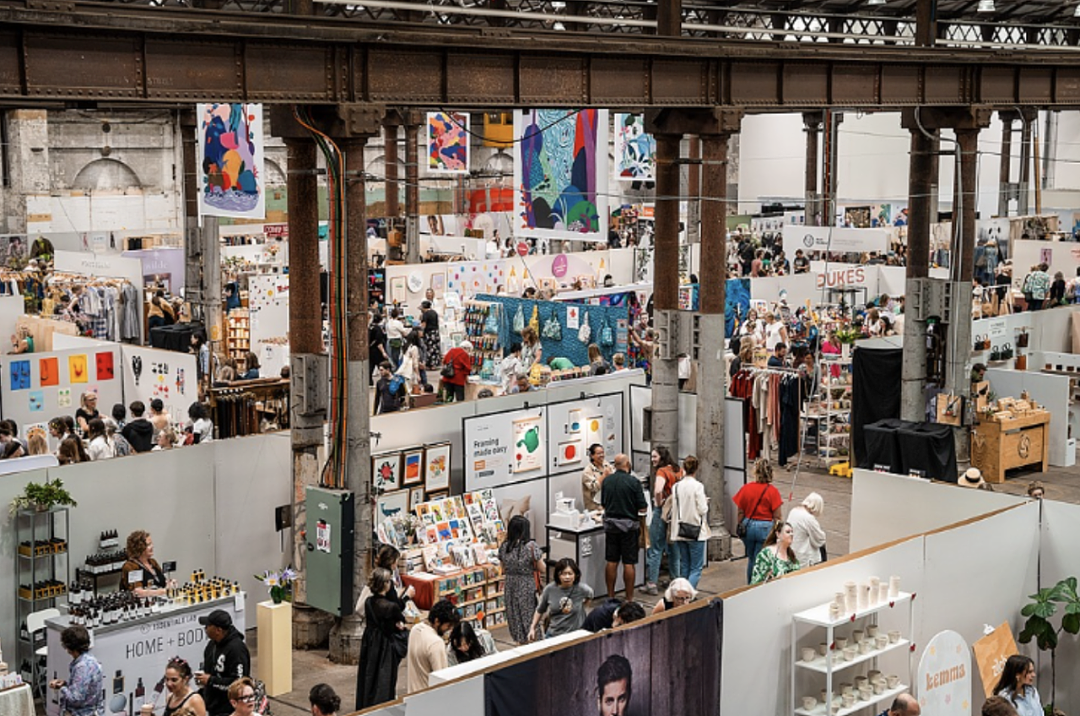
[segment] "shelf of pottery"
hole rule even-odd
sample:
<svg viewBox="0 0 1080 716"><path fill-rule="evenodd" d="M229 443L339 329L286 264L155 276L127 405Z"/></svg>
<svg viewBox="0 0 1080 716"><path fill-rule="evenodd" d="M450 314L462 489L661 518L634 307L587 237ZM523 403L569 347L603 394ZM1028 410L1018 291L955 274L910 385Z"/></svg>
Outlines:
<svg viewBox="0 0 1080 716"><path fill-rule="evenodd" d="M814 440L815 453L820 464L848 461L850 449L850 420L853 383L852 360L827 354L819 361L818 368L820 383L818 391L807 404L802 414L803 419L810 422L817 430L803 432L808 437Z"/></svg>
<svg viewBox="0 0 1080 716"><path fill-rule="evenodd" d="M245 357L250 350L250 315L248 309L235 309L227 315L226 324L227 352L229 356L237 359Z"/></svg>
<svg viewBox="0 0 1080 716"><path fill-rule="evenodd" d="M877 713L881 704L888 704L898 695L911 687L912 672L913 594L900 591L900 578L895 575L885 582L873 576L861 583L845 582L832 601L793 615L791 643L793 663L791 685L791 711L798 716L844 716L860 712Z"/></svg>
<svg viewBox="0 0 1080 716"><path fill-rule="evenodd" d="M463 320L467 337L472 346L472 367L471 374L479 376L482 382L497 380L498 365L502 358L502 350L499 339L502 305L496 302L474 301L464 301Z"/></svg>

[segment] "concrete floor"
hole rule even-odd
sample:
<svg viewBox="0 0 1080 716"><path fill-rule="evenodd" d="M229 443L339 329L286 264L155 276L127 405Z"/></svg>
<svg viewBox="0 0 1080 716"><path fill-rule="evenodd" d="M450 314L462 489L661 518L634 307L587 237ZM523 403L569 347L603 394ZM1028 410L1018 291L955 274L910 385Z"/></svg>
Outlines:
<svg viewBox="0 0 1080 716"><path fill-rule="evenodd" d="M825 509L820 521L828 534L827 548L831 558L848 553L851 493L852 480L828 475L823 469L804 465L799 471L777 468L774 482L785 499L785 513L789 503L798 504L808 493L816 491L825 499ZM317 683L329 683L342 698L344 714L352 711L355 695L356 666L338 666L330 662L325 649L295 652L293 665L294 687L293 692L271 699L275 716L288 716L299 713L310 713L307 697L309 689ZM1046 485L1046 498L1080 504L1080 467L1067 468L1052 468L1046 473L1020 473L994 489L1012 494L1024 494L1029 480L1039 479ZM699 584L700 598L715 596L745 584L745 565L741 541L733 540L735 556L732 560L708 565ZM507 628L499 627L492 632L500 649L513 647ZM254 630L248 636L254 669L257 661ZM405 668L402 664L399 680L399 696L404 695ZM657 598L638 596L639 600L650 610ZM604 585L591 585L602 590Z"/></svg>

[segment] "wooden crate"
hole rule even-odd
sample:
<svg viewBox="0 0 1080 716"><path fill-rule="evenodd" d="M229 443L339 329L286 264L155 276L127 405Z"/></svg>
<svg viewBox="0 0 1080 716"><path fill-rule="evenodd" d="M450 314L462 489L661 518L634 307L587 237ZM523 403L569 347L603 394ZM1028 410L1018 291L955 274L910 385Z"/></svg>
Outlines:
<svg viewBox="0 0 1080 716"><path fill-rule="evenodd" d="M1001 483L1005 481L1005 472L1010 469L1032 465L1040 465L1040 470L1045 471L1048 465L1048 444L1047 427L1051 416L1045 411L1036 411L1008 421L982 421L974 428L971 447L971 464L981 471L985 480L992 483Z"/></svg>

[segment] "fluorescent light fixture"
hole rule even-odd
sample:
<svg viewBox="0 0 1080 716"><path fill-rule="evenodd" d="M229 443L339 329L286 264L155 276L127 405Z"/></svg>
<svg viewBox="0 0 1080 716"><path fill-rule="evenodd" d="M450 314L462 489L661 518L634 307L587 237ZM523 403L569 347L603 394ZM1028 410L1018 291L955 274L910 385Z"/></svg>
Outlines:
<svg viewBox="0 0 1080 716"><path fill-rule="evenodd" d="M867 0L867 6L880 6L886 4L887 0Z"/></svg>
<svg viewBox="0 0 1080 716"><path fill-rule="evenodd" d="M1078 4L1074 10L1073 17L1076 18L1080 18L1080 4Z"/></svg>
<svg viewBox="0 0 1080 716"><path fill-rule="evenodd" d="M995 5L994 0L979 0L977 8L977 12L982 13L986 13L995 12Z"/></svg>

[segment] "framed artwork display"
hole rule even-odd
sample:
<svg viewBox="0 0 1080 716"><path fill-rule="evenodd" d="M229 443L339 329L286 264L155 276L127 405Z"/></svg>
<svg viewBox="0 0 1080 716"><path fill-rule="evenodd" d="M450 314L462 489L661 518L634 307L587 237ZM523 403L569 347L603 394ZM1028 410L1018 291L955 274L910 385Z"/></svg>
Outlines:
<svg viewBox="0 0 1080 716"><path fill-rule="evenodd" d="M451 452L451 444L447 443L425 446L424 475L424 484L425 490L428 494L449 489L449 483Z"/></svg>
<svg viewBox="0 0 1080 716"><path fill-rule="evenodd" d="M392 302L402 304L406 302L407 296L407 290L406 277L402 276L390 278L390 298Z"/></svg>
<svg viewBox="0 0 1080 716"><path fill-rule="evenodd" d="M413 511L416 507L418 505L425 501L424 494L424 490L422 486L409 489L409 512Z"/></svg>
<svg viewBox="0 0 1080 716"><path fill-rule="evenodd" d="M372 469L373 487L377 493L387 492L399 489L402 485L401 478L401 453L395 452L372 456Z"/></svg>
<svg viewBox="0 0 1080 716"><path fill-rule="evenodd" d="M424 480L423 470L424 456L424 451L422 447L416 449L408 450L403 453L402 482L402 486L407 486L421 484Z"/></svg>
<svg viewBox="0 0 1080 716"><path fill-rule="evenodd" d="M448 490L443 490L438 492L430 493L426 493L426 500L430 502L434 501L443 500L449 496Z"/></svg>
<svg viewBox="0 0 1080 716"><path fill-rule="evenodd" d="M398 490L380 495L376 498L375 517L376 524L381 524L386 518L401 516L408 511L410 492L409 490Z"/></svg>

